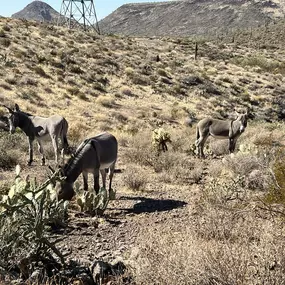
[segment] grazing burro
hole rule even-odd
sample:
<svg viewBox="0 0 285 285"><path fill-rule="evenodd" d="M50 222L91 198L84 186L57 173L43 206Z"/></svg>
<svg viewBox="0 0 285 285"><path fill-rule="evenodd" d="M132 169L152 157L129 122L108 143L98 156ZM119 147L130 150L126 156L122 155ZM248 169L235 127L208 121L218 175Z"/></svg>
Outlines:
<svg viewBox="0 0 285 285"><path fill-rule="evenodd" d="M218 139L229 139L229 152L232 153L234 152L237 140L244 131L247 126L248 112L241 114L237 113L237 118L234 120L222 120L210 118L205 118L199 121L197 125L196 132L197 137L195 144L198 149L198 157L204 158L205 156L203 151L204 145L208 137L211 136Z"/></svg>
<svg viewBox="0 0 285 285"><path fill-rule="evenodd" d="M75 153L71 157L67 163L62 169L61 175L66 178L61 182L58 194L58 199L69 200L75 195L73 185L81 173L83 174L84 191L88 191L88 173L92 173L94 177L94 189L97 195L100 189L99 182L99 171L102 177L103 187L106 188L106 178L107 174L105 170L109 170L109 195L111 190L113 176L117 159L118 147L117 139L111 134L107 132L105 132L84 140L78 147Z"/></svg>
<svg viewBox="0 0 285 285"><path fill-rule="evenodd" d="M16 128L19 127L26 135L28 139L29 149L29 155L28 166L33 162L33 141L36 139L38 145L38 149L42 157L42 165L46 164L45 163L45 159L43 147L42 142L50 137L54 149L55 157L55 161L58 165L59 147L59 138L61 141L62 151L67 152L68 150L68 143L67 138L68 124L65 118L59 115L53 115L47 118L32 115L24 112L20 110L18 104L15 104L14 110L4 105L1 106L5 107L9 112L8 116L9 126L10 133L14 133Z"/></svg>

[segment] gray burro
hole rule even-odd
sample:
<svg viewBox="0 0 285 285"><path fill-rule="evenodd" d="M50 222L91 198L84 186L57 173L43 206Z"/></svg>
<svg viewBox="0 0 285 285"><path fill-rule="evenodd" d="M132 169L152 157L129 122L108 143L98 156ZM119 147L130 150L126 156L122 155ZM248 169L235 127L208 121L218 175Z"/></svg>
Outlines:
<svg viewBox="0 0 285 285"><path fill-rule="evenodd" d="M85 140L79 145L74 155L73 154L63 169L61 174L66 178L61 183L58 199L70 200L74 195L73 185L81 173L83 174L84 190L88 191L88 173L92 173L94 177L94 189L97 195L100 189L99 182L99 171L101 174L104 188L106 188L106 183L107 169L109 172L109 192L110 194L115 165L117 160L118 146L117 140L111 133L105 132Z"/></svg>
<svg viewBox="0 0 285 285"><path fill-rule="evenodd" d="M58 164L59 148L58 140L60 139L62 147L62 152L67 152L68 148L67 134L68 128L68 124L65 118L59 115L53 115L47 118L31 115L33 114L26 113L20 110L19 106L16 103L14 110L4 105L1 106L5 107L9 113L8 117L10 133L14 133L16 128L19 127L25 133L28 138L29 148L29 156L28 165L31 165L33 158L33 141L36 139L38 146L39 151L42 156L42 165L46 164L45 163L45 158L43 149L42 142L50 137L54 150L56 163Z"/></svg>
<svg viewBox="0 0 285 285"><path fill-rule="evenodd" d="M195 144L198 149L198 153L199 157L204 158L205 156L203 151L204 145L208 137L211 136L218 139L229 139L229 152L232 153L235 151L236 142L239 137L244 131L247 126L248 112L247 112L243 114L237 113L237 118L234 120L222 120L210 118L205 118L198 122L197 126L196 131L197 138Z"/></svg>

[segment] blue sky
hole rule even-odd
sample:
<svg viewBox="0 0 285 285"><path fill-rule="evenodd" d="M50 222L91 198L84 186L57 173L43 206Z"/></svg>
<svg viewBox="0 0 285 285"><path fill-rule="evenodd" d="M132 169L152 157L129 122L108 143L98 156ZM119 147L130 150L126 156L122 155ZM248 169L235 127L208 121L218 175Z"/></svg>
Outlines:
<svg viewBox="0 0 285 285"><path fill-rule="evenodd" d="M131 1L125 0L94 0L97 16L99 20L103 18L115 10L122 5L128 3L151 2L163 2L163 0L136 0ZM28 0L12 0L8 1L4 0L0 0L0 15L6 17L10 17L12 14L17 12L21 10L27 5L34 1ZM59 12L60 10L61 5L62 1L60 0L46 0L45 2L51 6L56 10ZM2 6L1 4L2 1Z"/></svg>

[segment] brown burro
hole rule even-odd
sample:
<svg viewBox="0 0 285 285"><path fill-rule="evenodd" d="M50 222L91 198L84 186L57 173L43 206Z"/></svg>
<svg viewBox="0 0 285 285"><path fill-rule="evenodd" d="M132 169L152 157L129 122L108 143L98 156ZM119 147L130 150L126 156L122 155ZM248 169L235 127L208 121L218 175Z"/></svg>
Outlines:
<svg viewBox="0 0 285 285"><path fill-rule="evenodd" d="M68 124L65 118L59 115L53 115L47 118L42 117L33 115L22 111L16 103L14 110L4 105L1 105L8 110L9 114L8 113L9 129L11 134L14 133L16 128L19 127L26 135L28 139L29 149L29 156L28 165L31 165L33 158L33 141L36 140L38 144L39 151L42 156L42 165L46 164L45 163L45 158L43 149L42 142L48 139L51 139L55 154L55 160L58 165L59 146L58 143L59 138L61 141L62 149L62 153L68 151L68 143L67 138Z"/></svg>
<svg viewBox="0 0 285 285"><path fill-rule="evenodd" d="M229 152L232 153L235 151L236 142L240 135L244 132L247 125L248 116L248 112L247 112L243 114L237 113L237 118L234 120L222 120L210 118L205 118L198 122L196 130L197 140L196 138L195 144L198 149L198 157L204 158L205 156L203 151L204 145L208 137L211 136L218 139L229 139Z"/></svg>

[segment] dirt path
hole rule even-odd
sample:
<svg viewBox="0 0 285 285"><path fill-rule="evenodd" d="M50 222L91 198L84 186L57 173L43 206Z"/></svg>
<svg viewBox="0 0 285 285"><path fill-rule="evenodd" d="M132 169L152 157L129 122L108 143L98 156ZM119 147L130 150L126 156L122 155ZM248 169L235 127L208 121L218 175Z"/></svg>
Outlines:
<svg viewBox="0 0 285 285"><path fill-rule="evenodd" d="M115 260L124 260L137 245L137 237L144 229L161 224L175 225L187 223L191 222L194 204L194 200L197 199L199 191L197 185L189 185L179 186L163 184L158 189L158 185L148 185L148 189L153 189L152 191L136 192L118 192L116 200L110 202L106 211L102 219L94 218L75 212L71 213L69 228L65 234L65 239L61 246L64 252L69 253L71 258L83 260L87 262L91 262L95 259L102 259L109 262Z"/></svg>

